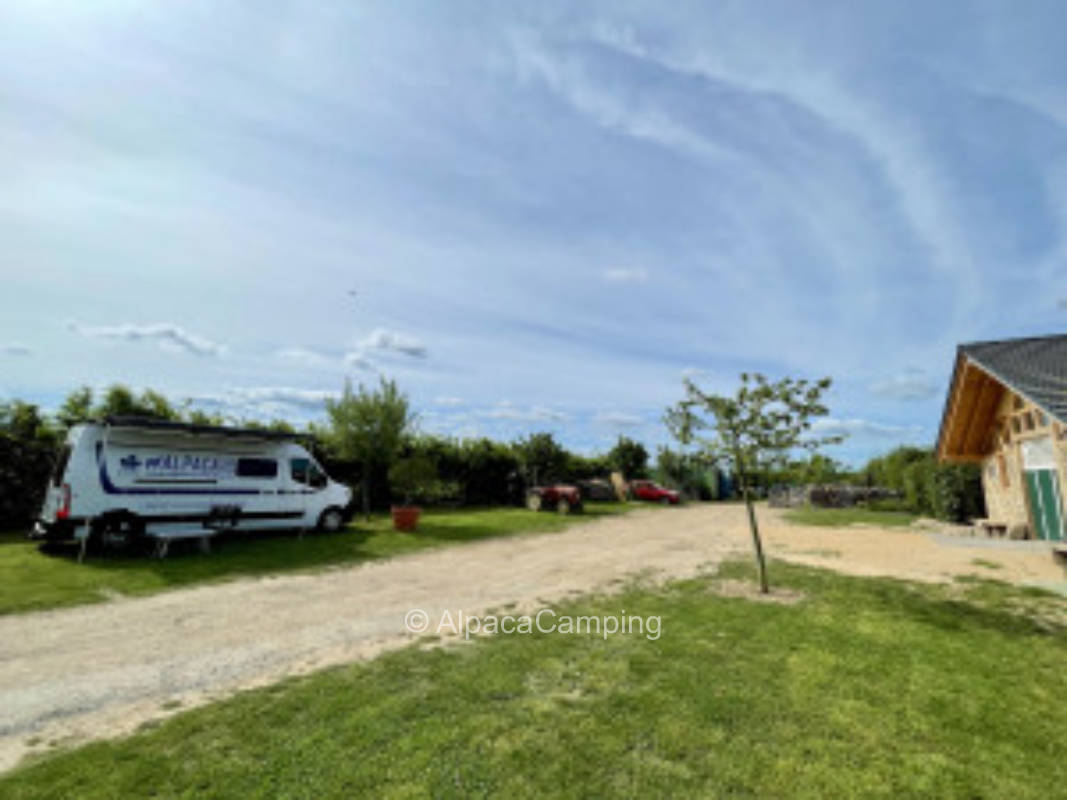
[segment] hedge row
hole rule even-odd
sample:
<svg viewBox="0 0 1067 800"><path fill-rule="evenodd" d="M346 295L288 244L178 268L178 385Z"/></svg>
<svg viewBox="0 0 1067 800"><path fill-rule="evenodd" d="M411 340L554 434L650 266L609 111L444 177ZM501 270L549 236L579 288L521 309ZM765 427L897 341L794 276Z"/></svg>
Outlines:
<svg viewBox="0 0 1067 800"><path fill-rule="evenodd" d="M916 513L954 522L964 522L986 516L980 467L971 464L953 465L937 463L932 450L912 447L900 447L882 457L872 460L866 467L865 476L871 484L893 489L901 493L904 507Z"/></svg>

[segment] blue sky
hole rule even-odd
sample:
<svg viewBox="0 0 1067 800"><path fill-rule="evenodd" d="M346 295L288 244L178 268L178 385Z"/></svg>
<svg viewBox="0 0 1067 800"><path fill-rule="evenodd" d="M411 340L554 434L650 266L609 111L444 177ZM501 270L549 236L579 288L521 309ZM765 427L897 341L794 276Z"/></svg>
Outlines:
<svg viewBox="0 0 1067 800"><path fill-rule="evenodd" d="M852 434L833 454L854 463L902 442L932 442L957 342L1063 331L1067 316L1067 11L1061 3L550 3L66 3L13 0L0 7L0 395L53 405L72 387L122 381L237 415L308 419L348 374L357 382L392 375L412 395L427 431L504 437L548 429L577 450L596 450L623 432L654 445L667 439L659 417L690 374L710 389L731 390L740 370L835 379L826 429Z"/></svg>

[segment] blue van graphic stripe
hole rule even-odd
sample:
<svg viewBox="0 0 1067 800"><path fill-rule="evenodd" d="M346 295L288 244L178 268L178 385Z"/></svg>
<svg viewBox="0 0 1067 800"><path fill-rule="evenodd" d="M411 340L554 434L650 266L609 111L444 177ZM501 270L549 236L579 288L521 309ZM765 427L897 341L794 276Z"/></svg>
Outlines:
<svg viewBox="0 0 1067 800"><path fill-rule="evenodd" d="M99 467L99 477L102 488L108 494L155 495L257 495L262 493L259 489L212 488L208 489L174 488L138 487L125 488L116 486L112 481L107 470L106 460L103 456L103 445L99 441L96 445L96 455Z"/></svg>

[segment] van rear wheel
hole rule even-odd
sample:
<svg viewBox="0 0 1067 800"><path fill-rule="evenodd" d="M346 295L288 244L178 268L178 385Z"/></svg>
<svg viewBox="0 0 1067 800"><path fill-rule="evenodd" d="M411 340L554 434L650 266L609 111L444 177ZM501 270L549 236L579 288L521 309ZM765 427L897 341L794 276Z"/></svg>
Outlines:
<svg viewBox="0 0 1067 800"><path fill-rule="evenodd" d="M344 522L342 510L332 506L321 513L318 523L318 529L324 532L333 533L339 531L343 526Z"/></svg>

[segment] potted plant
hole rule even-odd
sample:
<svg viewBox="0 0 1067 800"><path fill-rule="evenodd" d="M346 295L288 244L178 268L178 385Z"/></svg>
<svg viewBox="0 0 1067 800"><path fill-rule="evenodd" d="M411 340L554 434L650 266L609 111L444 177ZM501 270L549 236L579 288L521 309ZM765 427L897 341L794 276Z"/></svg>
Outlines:
<svg viewBox="0 0 1067 800"><path fill-rule="evenodd" d="M394 529L400 531L414 531L417 527L421 509L416 503L428 499L437 481L435 465L427 458L418 456L398 460L389 470L389 482L395 497L401 498L401 503L391 507Z"/></svg>

